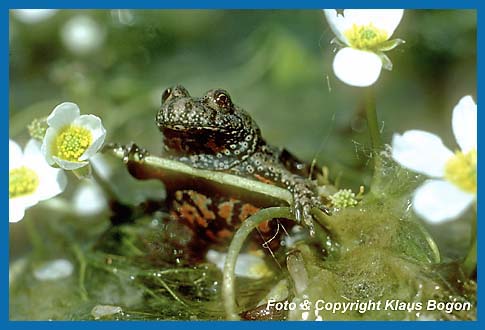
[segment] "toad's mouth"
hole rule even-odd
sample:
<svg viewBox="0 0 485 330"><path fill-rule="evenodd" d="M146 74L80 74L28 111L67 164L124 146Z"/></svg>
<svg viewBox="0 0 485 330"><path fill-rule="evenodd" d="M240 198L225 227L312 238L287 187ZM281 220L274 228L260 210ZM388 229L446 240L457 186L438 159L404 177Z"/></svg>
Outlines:
<svg viewBox="0 0 485 330"><path fill-rule="evenodd" d="M216 154L226 149L227 140L231 140L232 135L230 131L212 128L199 127L195 128L188 128L181 125L175 125L173 126L160 128L164 137L164 141L166 148L173 152L184 154Z"/></svg>
<svg viewBox="0 0 485 330"><path fill-rule="evenodd" d="M163 135L167 138L180 138L188 140L196 139L213 138L217 138L223 141L228 139L233 140L240 135L242 130L231 128L232 129L217 127L213 127L209 126L203 127L199 126L197 127L185 126L179 124L175 125L167 125L159 128Z"/></svg>
<svg viewBox="0 0 485 330"><path fill-rule="evenodd" d="M203 131L212 132L220 132L225 134L229 134L229 130L220 127L202 126L203 127L186 126L178 124L173 124L175 125L165 125L159 129L165 134L165 132L176 134L176 132L186 132L190 134L200 134L199 132Z"/></svg>

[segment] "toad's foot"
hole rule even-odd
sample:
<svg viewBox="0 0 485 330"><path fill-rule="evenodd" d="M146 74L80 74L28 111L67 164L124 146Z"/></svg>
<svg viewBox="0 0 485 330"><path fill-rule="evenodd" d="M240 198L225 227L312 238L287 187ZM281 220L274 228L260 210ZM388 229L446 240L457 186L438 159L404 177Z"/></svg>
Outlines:
<svg viewBox="0 0 485 330"><path fill-rule="evenodd" d="M107 151L123 154L122 159L124 163L128 163L131 160L137 161L141 161L148 156L149 156L149 152L145 149L140 147L134 143L130 143L126 145L122 145L117 143L107 143L103 149L103 153Z"/></svg>
<svg viewBox="0 0 485 330"><path fill-rule="evenodd" d="M315 208L322 210L325 214L330 214L329 210L322 202L313 188L313 182L311 185L309 181L302 178L298 178L298 182L292 187L289 189L292 193L293 197L293 204L292 209L296 220L308 228L312 237L315 234L314 219L312 215L312 209Z"/></svg>

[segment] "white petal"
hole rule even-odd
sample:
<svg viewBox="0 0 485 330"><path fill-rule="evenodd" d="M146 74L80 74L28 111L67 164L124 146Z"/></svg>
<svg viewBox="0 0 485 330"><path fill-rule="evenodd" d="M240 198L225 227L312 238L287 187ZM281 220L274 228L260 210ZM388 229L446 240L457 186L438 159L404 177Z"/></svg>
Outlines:
<svg viewBox="0 0 485 330"><path fill-rule="evenodd" d="M48 125L55 128L60 129L67 125L70 125L80 114L80 110L78 106L74 103L70 102L64 102L55 107L51 114L48 116L47 121Z"/></svg>
<svg viewBox="0 0 485 330"><path fill-rule="evenodd" d="M36 170L40 178L39 187L36 193L40 201L49 199L56 196L64 191L67 185L67 177L62 169L57 169L50 167L43 167L43 168Z"/></svg>
<svg viewBox="0 0 485 330"><path fill-rule="evenodd" d="M91 311L91 314L94 318L96 320L114 315L120 313L122 313L123 309L119 306L107 305L95 305Z"/></svg>
<svg viewBox="0 0 485 330"><path fill-rule="evenodd" d="M333 32L339 40L343 42L349 46L349 43L344 33L346 31L352 27L352 23L340 14L337 14L337 10L333 9L324 9L324 13L328 23Z"/></svg>
<svg viewBox="0 0 485 330"><path fill-rule="evenodd" d="M91 158L90 159L90 163L93 168L97 173L99 176L105 180L109 180L112 174L113 170L111 165L106 156L101 153L98 153Z"/></svg>
<svg viewBox="0 0 485 330"><path fill-rule="evenodd" d="M92 133L93 142L86 150L83 154L79 159L80 161L86 160L92 157L101 147L104 141L106 135L106 131L102 124L101 120L99 117L92 115L83 115L76 119L73 123L75 125L81 126L88 129Z"/></svg>
<svg viewBox="0 0 485 330"><path fill-rule="evenodd" d="M235 270L235 274L242 277L246 277L254 279L258 279L268 275L269 274L269 270L263 258L261 257L245 253L243 253L238 255Z"/></svg>
<svg viewBox="0 0 485 330"><path fill-rule="evenodd" d="M41 150L41 146L40 142L32 138L27 144L24 151L24 161L26 166L35 170L40 167L47 167L52 168L48 164L44 155Z"/></svg>
<svg viewBox="0 0 485 330"><path fill-rule="evenodd" d="M471 204L475 200L475 196L461 190L452 184L442 180L429 180L416 190L413 200L414 209L419 216L431 223L438 223L454 219L463 213Z"/></svg>
<svg viewBox="0 0 485 330"><path fill-rule="evenodd" d="M34 192L34 194L13 198L9 198L9 222L17 222L21 220L24 216L25 210L32 206L36 205L38 203L38 199Z"/></svg>
<svg viewBox="0 0 485 330"><path fill-rule="evenodd" d="M47 163L45 158L40 149L40 143L32 138L26 146L24 153L25 165L33 170L39 176L39 184L38 189L34 192L38 200L43 200L51 198L59 194L65 189L67 182L66 176L61 169L53 168Z"/></svg>
<svg viewBox="0 0 485 330"><path fill-rule="evenodd" d="M331 29L339 39L349 45L344 32L351 28L354 24L358 26L371 24L378 28L387 32L387 37L390 38L401 21L404 11L403 9L345 9L343 13L338 15L336 9L325 9L324 12Z"/></svg>
<svg viewBox="0 0 485 330"><path fill-rule="evenodd" d="M10 223L14 223L18 222L23 219L23 218L25 214L25 206L14 199L9 199L9 221Z"/></svg>
<svg viewBox="0 0 485 330"><path fill-rule="evenodd" d="M269 274L269 270L262 257L251 255L246 253L242 253L238 255L235 267L235 273L237 276L250 278L255 279L259 279ZM213 263L222 271L223 271L226 258L228 254L224 253L218 252L214 250L209 250L206 255L207 260Z"/></svg>
<svg viewBox="0 0 485 330"><path fill-rule="evenodd" d="M472 97L470 96L464 96L454 108L452 119L452 125L454 134L457 142L461 149L466 152L477 148L477 106Z"/></svg>
<svg viewBox="0 0 485 330"><path fill-rule="evenodd" d="M44 156L48 164L52 165L55 164L55 161L52 154L52 146L58 134L58 130L57 129L53 127L49 127L46 131L42 144L41 148L41 152Z"/></svg>
<svg viewBox="0 0 485 330"><path fill-rule="evenodd" d="M102 122L100 118L94 115L82 115L75 119L72 124L74 125L83 127L89 130L93 136L93 140L97 138L103 134L105 134L105 130L102 124Z"/></svg>
<svg viewBox="0 0 485 330"><path fill-rule="evenodd" d="M78 169L87 165L88 165L88 161L74 162L61 159L55 156L53 156L53 158L58 165L63 169L68 170L73 170Z"/></svg>
<svg viewBox="0 0 485 330"><path fill-rule="evenodd" d="M454 155L442 142L438 136L424 131L416 130L406 131L403 135L394 134L392 142L392 156L394 160L404 167L417 172L423 174L433 177L442 177L444 173L444 169L446 162Z"/></svg>
<svg viewBox="0 0 485 330"><path fill-rule="evenodd" d="M71 18L63 27L61 31L61 35L63 43L72 53L79 55L86 55L98 49L103 43L105 39L105 32L99 24L95 20L88 16L78 15Z"/></svg>
<svg viewBox="0 0 485 330"><path fill-rule="evenodd" d="M371 23L378 28L386 31L388 35L388 39L392 35L399 24L403 16L404 10L402 9L364 9L358 10L345 10L344 15L348 17L348 19L355 23L357 25L366 25Z"/></svg>
<svg viewBox="0 0 485 330"><path fill-rule="evenodd" d="M53 16L58 10L54 9L15 9L17 10L12 10L12 12L15 16L18 19L24 23L31 24L33 24L41 22Z"/></svg>
<svg viewBox="0 0 485 330"><path fill-rule="evenodd" d="M22 205L25 209L35 205L39 202L38 201L37 197L34 192L34 194L26 195L19 197L9 199L14 203L17 203Z"/></svg>
<svg viewBox="0 0 485 330"><path fill-rule="evenodd" d="M21 149L19 145L14 141L9 139L9 170L16 168L17 168L23 165L23 154Z"/></svg>
<svg viewBox="0 0 485 330"><path fill-rule="evenodd" d="M42 264L34 269L34 277L38 280L44 281L53 280L57 280L68 277L73 273L74 266L69 260L65 259L57 259Z"/></svg>
<svg viewBox="0 0 485 330"><path fill-rule="evenodd" d="M92 181L85 180L86 182L82 184L75 192L73 200L74 208L77 213L81 215L91 216L97 214L103 210L106 206L106 200L102 190L99 185Z"/></svg>
<svg viewBox="0 0 485 330"><path fill-rule="evenodd" d="M358 50L347 47L338 51L333 62L333 68L337 77L345 83L352 86L363 87L372 85L378 78L380 74L382 66L382 62L379 56L371 52Z"/></svg>
<svg viewBox="0 0 485 330"><path fill-rule="evenodd" d="M404 11L403 9L347 9L343 11L343 15L337 15L337 11L333 9L328 10L324 10L327 20L332 30L340 40L348 44L344 34L354 24L358 26L373 24L375 27L386 31L389 39L401 21Z"/></svg>
<svg viewBox="0 0 485 330"><path fill-rule="evenodd" d="M24 151L24 157L30 157L44 159L43 155L41 152L41 143L38 141L34 139L30 139L26 145Z"/></svg>

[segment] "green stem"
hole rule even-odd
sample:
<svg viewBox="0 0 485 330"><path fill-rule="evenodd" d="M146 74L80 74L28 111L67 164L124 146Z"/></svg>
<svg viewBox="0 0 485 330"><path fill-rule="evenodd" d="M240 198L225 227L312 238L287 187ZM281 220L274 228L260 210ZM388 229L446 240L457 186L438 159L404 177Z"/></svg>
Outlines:
<svg viewBox="0 0 485 330"><path fill-rule="evenodd" d="M168 285L167 283L160 278L156 278L158 281L176 301L185 306L187 306L175 293Z"/></svg>
<svg viewBox="0 0 485 330"><path fill-rule="evenodd" d="M72 247L73 252L79 264L79 275L78 282L80 293L81 299L84 301L88 301L89 299L87 291L84 284L85 282L85 277L87 264L85 259L84 254L78 245L74 244Z"/></svg>
<svg viewBox="0 0 485 330"><path fill-rule="evenodd" d="M124 240L124 242L122 243L126 244L126 247L130 249L131 253L133 253L133 256L143 256L145 253L138 248L136 246L134 243L128 240Z"/></svg>
<svg viewBox="0 0 485 330"><path fill-rule="evenodd" d="M33 219L26 219L28 220L24 221L27 234L31 243L33 252L35 256L38 256L43 254L44 250L44 246L43 241L41 237L38 233L34 223L34 222L30 220L35 220Z"/></svg>
<svg viewBox="0 0 485 330"><path fill-rule="evenodd" d="M472 276L476 268L477 258L477 234L476 213L475 211L475 216L472 225L472 227L471 232L472 230L471 239L471 245L469 249L468 253L463 262L463 266L462 266L465 273L468 277Z"/></svg>
<svg viewBox="0 0 485 330"><path fill-rule="evenodd" d="M376 108L375 92L373 87L367 87L365 91L365 105L367 121L368 128L370 133L371 141L372 146L374 151L380 150L382 146L382 142L378 122Z"/></svg>
<svg viewBox="0 0 485 330"><path fill-rule="evenodd" d="M116 194L113 189L110 182L106 180L101 176L98 173L94 167L94 166L89 165L92 169L91 173L92 177L96 182L102 189L104 192L107 199L116 200L118 199Z"/></svg>
<svg viewBox="0 0 485 330"><path fill-rule="evenodd" d="M239 320L239 316L236 310L235 287L235 267L238 255L247 236L261 223L276 218L282 218L293 219L293 216L289 207L271 207L259 211L245 220L232 239L224 265L223 276L223 297L227 320Z"/></svg>
<svg viewBox="0 0 485 330"><path fill-rule="evenodd" d="M433 254L432 256L433 258L432 260L428 259L430 263L440 263L441 261L441 255L438 246L430 234L423 225L419 222L415 222L416 225L421 232L424 236Z"/></svg>

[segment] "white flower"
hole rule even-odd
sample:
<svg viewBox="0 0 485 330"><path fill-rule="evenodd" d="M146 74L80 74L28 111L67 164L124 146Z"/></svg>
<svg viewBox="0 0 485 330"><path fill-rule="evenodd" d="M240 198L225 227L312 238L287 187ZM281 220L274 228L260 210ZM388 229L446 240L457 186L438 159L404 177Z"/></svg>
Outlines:
<svg viewBox="0 0 485 330"><path fill-rule="evenodd" d="M47 119L48 128L45 135L42 145L42 151L50 165L56 164L60 167L67 170L74 170L82 167L88 164L88 160L95 155L102 145L106 135L106 131L99 117L92 115L80 115L79 107L75 103L65 102L56 107Z"/></svg>
<svg viewBox="0 0 485 330"><path fill-rule="evenodd" d="M242 253L238 255L235 267L235 273L237 276L250 278L253 279L259 279L269 275L271 272L267 265L262 257L252 254ZM213 263L222 271L223 271L226 258L228 254L224 253L218 252L214 250L208 250L206 257L209 262Z"/></svg>
<svg viewBox="0 0 485 330"><path fill-rule="evenodd" d="M79 55L83 55L91 53L99 48L103 44L105 37L105 32L91 17L80 15L72 18L65 24L61 31L61 35L64 45L73 53Z"/></svg>
<svg viewBox="0 0 485 330"><path fill-rule="evenodd" d="M111 10L111 15L116 24L131 26L134 25L135 21L135 16L133 12L133 11L125 9L119 9L115 10Z"/></svg>
<svg viewBox="0 0 485 330"><path fill-rule="evenodd" d="M11 11L17 19L24 23L29 24L35 24L43 21L53 16L58 10L54 9L16 9Z"/></svg>
<svg viewBox="0 0 485 330"><path fill-rule="evenodd" d="M70 261L66 259L56 259L51 261L44 263L34 269L34 276L37 280L42 281L52 281L61 279L69 277L73 273L74 267Z"/></svg>
<svg viewBox="0 0 485 330"><path fill-rule="evenodd" d="M357 9L343 10L343 14L340 10L330 9L325 9L324 12L327 20L332 30L336 36L335 42L344 47L338 51L333 62L333 68L337 77L348 85L363 87L369 86L376 82L380 74L382 67L389 70L392 70L392 64L389 59L383 52L390 50L404 42L400 39L389 40L400 21L403 15L404 10L400 9Z"/></svg>
<svg viewBox="0 0 485 330"><path fill-rule="evenodd" d="M74 194L73 201L73 205L74 209L79 215L90 216L96 215L105 209L107 205L106 199L101 188L93 181L88 180L84 180L77 189Z"/></svg>
<svg viewBox="0 0 485 330"><path fill-rule="evenodd" d="M95 320L98 320L102 318L112 316L116 314L122 313L123 309L119 306L107 305L96 305L91 311L91 315L93 316Z"/></svg>
<svg viewBox="0 0 485 330"><path fill-rule="evenodd" d="M432 223L437 223L453 219L462 214L476 199L477 183L477 106L471 96L464 96L453 110L452 122L453 132L460 149L454 153L444 146L440 138L433 134L417 130L406 131L403 135L395 134L392 143L392 157L402 166L414 171L424 174L433 178L428 180L420 187L416 191L413 198L413 205L417 214Z"/></svg>
<svg viewBox="0 0 485 330"><path fill-rule="evenodd" d="M40 143L32 139L27 144L23 153L18 144L9 139L9 222L18 222L24 217L25 209L35 205L40 201L51 198L59 194L65 189L67 182L66 177L62 170L53 168L48 165L40 150Z"/></svg>

